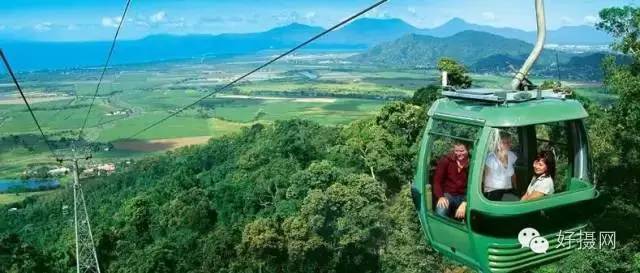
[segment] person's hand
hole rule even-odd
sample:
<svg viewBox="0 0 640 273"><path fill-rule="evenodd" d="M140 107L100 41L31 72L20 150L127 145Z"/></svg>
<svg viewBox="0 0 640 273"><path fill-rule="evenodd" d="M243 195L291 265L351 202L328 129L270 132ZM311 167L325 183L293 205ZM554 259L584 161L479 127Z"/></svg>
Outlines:
<svg viewBox="0 0 640 273"><path fill-rule="evenodd" d="M444 197L440 197L438 200L437 205L438 208L440 208L444 209L449 207L449 203L448 199Z"/></svg>
<svg viewBox="0 0 640 273"><path fill-rule="evenodd" d="M462 219L465 217L466 207L467 202L462 202L457 209L455 214L455 218Z"/></svg>

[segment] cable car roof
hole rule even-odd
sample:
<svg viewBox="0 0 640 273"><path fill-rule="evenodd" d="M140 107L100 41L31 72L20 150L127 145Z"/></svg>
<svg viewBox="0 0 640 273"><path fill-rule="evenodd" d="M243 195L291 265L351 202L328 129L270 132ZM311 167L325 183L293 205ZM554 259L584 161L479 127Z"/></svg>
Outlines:
<svg viewBox="0 0 640 273"><path fill-rule="evenodd" d="M511 127L522 126L560 121L580 119L588 117L587 112L578 101L571 99L562 99L544 98L518 102L512 101L507 101L503 103L488 102L468 99L452 98L447 98L438 99L429 110L428 116L436 116L462 119L470 122L482 124L494 127Z"/></svg>

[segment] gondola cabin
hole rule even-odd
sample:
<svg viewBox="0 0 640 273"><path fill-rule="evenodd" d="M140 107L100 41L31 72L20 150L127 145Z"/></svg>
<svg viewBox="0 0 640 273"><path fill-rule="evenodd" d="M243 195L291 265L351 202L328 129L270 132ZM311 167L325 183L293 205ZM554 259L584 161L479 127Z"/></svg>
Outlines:
<svg viewBox="0 0 640 273"><path fill-rule="evenodd" d="M552 262L569 255L577 245L568 246L560 244L557 236L562 232L582 230L585 226L590 212L590 204L598 195L592 179L588 140L584 122L588 115L582 105L577 101L551 91L533 91L507 92L496 90L477 89L475 90L443 91L444 98L437 100L428 111L429 117L421 143L417 170L413 186L414 198L423 230L429 243L436 251L481 272L517 272ZM465 212L464 219L438 215L435 211L438 202L434 192L434 178L436 166L439 160L451 153L455 143L464 143L469 154ZM518 156L513 166L514 180L511 192L494 201L488 199L483 188L487 158L496 146L496 139L505 133L511 136L511 151ZM532 179L534 172L532 163L537 153L542 150L552 151L556 161L556 172L553 181L554 193L532 201L520 201ZM545 253L536 253L529 247L523 247L518 237L524 228L534 228L550 243Z"/></svg>

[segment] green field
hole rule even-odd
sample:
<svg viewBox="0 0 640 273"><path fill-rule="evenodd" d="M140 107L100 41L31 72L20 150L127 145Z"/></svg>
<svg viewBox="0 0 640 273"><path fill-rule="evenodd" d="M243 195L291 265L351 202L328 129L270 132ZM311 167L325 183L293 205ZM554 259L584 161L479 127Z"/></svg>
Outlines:
<svg viewBox="0 0 640 273"><path fill-rule="evenodd" d="M303 65L292 65L284 63L258 73L224 94L240 97L211 97L182 112L158 126L136 137L143 140L152 140L210 136L218 137L238 131L257 122L268 123L278 120L297 118L308 119L327 125L338 125L372 115L385 104L387 98L410 97L414 88L423 84L419 83L422 72L393 72L379 71L375 73L351 68L334 68L322 66L312 70ZM106 143L128 138L140 130L208 94L227 81L252 68L255 64L242 58L224 63L214 62L210 64L186 63L165 63L145 65L136 65L114 68L107 73L89 117L83 137L88 141ZM96 70L78 70L70 73L52 71L20 76L35 113L43 128L54 142L63 138L74 139L83 122L96 87ZM18 178L26 167L54 161L43 142L37 139L38 133L29 113L24 105L18 102L14 104L4 104L0 109L0 137L7 137L0 144L0 178ZM110 162L149 155L144 152L114 149L109 151L94 151L94 162ZM48 102L37 102L44 89L64 99ZM413 79L415 87L410 87L398 83L397 78ZM317 79L311 80L303 75L319 74ZM8 141L16 135L20 141ZM112 115L117 111L126 111L126 113ZM27 136L34 139L22 141Z"/></svg>
<svg viewBox="0 0 640 273"><path fill-rule="evenodd" d="M43 194L45 194L48 192L29 192L25 193L18 193L4 194L0 194L0 205L5 205L19 202L30 196L35 196Z"/></svg>
<svg viewBox="0 0 640 273"><path fill-rule="evenodd" d="M345 64L326 64L319 58L304 63L281 62L255 74L218 96L209 97L158 126L134 138L147 141L196 137L220 137L240 130L255 123L264 123L295 118L312 120L324 125L339 125L371 116L390 100L409 98L417 88L440 82L437 71L418 69L395 69ZM256 66L265 56L242 56L225 60L208 60L204 63L188 61L123 66L111 68L105 77L88 120L83 136L87 141L107 143L130 138L134 133L209 94L227 82ZM45 131L55 141L65 138L75 139L86 114L97 84L97 71L79 69L70 73L51 71L20 75L36 115ZM3 140L0 144L0 178L17 178L27 166L52 161L43 142L27 144ZM31 117L24 105L19 102L0 106L0 137L38 135ZM108 151L94 151L94 161L99 162L110 162L149 155L139 151L113 149ZM575 92L607 105L615 101L616 97L597 85L579 85ZM511 78L505 75L472 75L474 86L496 88L508 86ZM60 96L61 101L39 102L37 98L45 92Z"/></svg>

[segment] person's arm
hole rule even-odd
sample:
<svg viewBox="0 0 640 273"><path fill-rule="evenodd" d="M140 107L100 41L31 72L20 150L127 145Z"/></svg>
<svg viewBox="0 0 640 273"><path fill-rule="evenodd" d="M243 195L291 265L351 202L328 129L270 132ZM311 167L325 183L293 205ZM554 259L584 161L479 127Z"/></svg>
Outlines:
<svg viewBox="0 0 640 273"><path fill-rule="evenodd" d="M444 196L443 187L446 174L448 166L448 160L445 159L447 158L443 158L438 161L434 177L433 185L435 197L437 198L437 202L436 206L442 208L447 208L449 204L447 199Z"/></svg>
<svg viewBox="0 0 640 273"><path fill-rule="evenodd" d="M465 218L466 208L467 203L466 201L461 203L456 211L455 216L455 218L461 219Z"/></svg>
<svg viewBox="0 0 640 273"><path fill-rule="evenodd" d="M510 163L513 170L513 175L511 176L511 180L512 188L514 192L517 192L517 178L515 170L515 162L517 161L518 157L514 152L510 151L509 153L512 157L512 159Z"/></svg>
<svg viewBox="0 0 640 273"><path fill-rule="evenodd" d="M491 172L491 168L489 168L489 165L484 165L484 175L482 177L482 189L484 189L484 185L485 185L487 181L487 177L489 177L490 173L488 172Z"/></svg>
<svg viewBox="0 0 640 273"><path fill-rule="evenodd" d="M531 194L527 193L522 197L521 201L525 201L538 199L544 197L545 195L544 193L537 191L533 191Z"/></svg>
<svg viewBox="0 0 640 273"><path fill-rule="evenodd" d="M444 196L443 187L444 181L446 174L446 170L448 166L448 161L444 158L443 158L438 161L433 179L433 191L436 198L440 198Z"/></svg>
<svg viewBox="0 0 640 273"><path fill-rule="evenodd" d="M546 179L542 181L541 180L540 184L534 185L533 191L524 195L521 200L524 201L529 200L533 200L541 198L545 196L546 195L550 194L553 188L553 180L549 179Z"/></svg>

